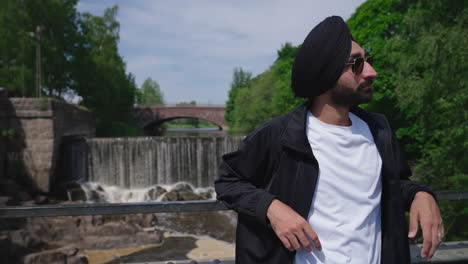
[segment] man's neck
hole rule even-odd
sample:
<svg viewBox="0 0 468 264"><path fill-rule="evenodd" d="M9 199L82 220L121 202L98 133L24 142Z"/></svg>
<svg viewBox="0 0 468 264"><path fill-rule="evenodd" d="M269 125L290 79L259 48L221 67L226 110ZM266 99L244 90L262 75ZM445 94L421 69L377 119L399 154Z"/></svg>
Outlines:
<svg viewBox="0 0 468 264"><path fill-rule="evenodd" d="M314 102L310 108L310 110L315 117L321 121L328 124L339 126L350 126L351 122L349 118L349 106L341 106L333 104L329 102L326 103L318 101L314 101Z"/></svg>

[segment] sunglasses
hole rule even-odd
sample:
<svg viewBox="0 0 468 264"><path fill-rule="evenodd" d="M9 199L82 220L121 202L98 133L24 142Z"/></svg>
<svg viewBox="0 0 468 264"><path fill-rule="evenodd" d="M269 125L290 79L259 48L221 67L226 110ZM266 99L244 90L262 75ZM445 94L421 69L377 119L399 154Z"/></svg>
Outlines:
<svg viewBox="0 0 468 264"><path fill-rule="evenodd" d="M367 57L361 57L352 59L351 62L346 63L346 65L353 65L352 68L352 70L353 74L358 75L356 74L361 74L363 70L365 62L366 62L372 65L372 60L370 56L365 56Z"/></svg>

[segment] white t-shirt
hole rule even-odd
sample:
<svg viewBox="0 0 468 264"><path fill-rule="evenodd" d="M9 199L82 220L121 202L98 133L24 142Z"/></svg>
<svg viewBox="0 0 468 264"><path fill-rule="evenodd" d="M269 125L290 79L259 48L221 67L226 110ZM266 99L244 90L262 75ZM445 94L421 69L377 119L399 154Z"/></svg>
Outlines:
<svg viewBox="0 0 468 264"><path fill-rule="evenodd" d="M317 183L309 214L307 220L318 236L322 246L322 251L318 251L314 248L309 252L302 250L297 251L295 258L295 264L329 263L353 263L357 264L368 263L380 263L381 249L381 211L380 202L382 186L381 181L381 168L382 162L368 125L354 114L350 113L351 126L335 126L320 121L308 111L307 124L307 135L310 145L319 165L319 171Z"/></svg>

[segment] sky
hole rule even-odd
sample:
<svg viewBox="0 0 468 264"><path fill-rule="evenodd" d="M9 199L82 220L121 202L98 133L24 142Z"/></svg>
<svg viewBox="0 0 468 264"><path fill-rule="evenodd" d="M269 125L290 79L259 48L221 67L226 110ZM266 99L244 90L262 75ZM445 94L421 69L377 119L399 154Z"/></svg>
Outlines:
<svg viewBox="0 0 468 264"><path fill-rule="evenodd" d="M138 88L149 77L158 83L163 93L165 102L170 104L195 100L199 104L207 104L224 105L227 99L234 68L241 67L255 76L266 70L272 65L277 56L277 52L285 42L289 42L295 45L301 44L312 28L328 16L335 15L348 19L364 0L235 0L98 0L79 0L77 7L78 12L88 12L95 15L103 15L105 9L114 5L119 5L117 19L120 23L120 33L119 52L126 63L127 71L134 75Z"/></svg>

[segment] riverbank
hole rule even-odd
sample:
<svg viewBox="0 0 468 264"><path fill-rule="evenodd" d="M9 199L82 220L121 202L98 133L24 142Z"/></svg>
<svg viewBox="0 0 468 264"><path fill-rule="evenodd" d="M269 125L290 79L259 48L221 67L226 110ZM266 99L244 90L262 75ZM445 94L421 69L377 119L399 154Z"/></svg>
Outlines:
<svg viewBox="0 0 468 264"><path fill-rule="evenodd" d="M163 236L163 242L156 244L150 244L137 247L105 250L85 250L84 253L88 258L89 264L111 264L125 262L140 262L159 261L182 260L197 260L220 259L234 258L235 251L234 244L229 243L206 236L199 236L184 234L165 232Z"/></svg>

